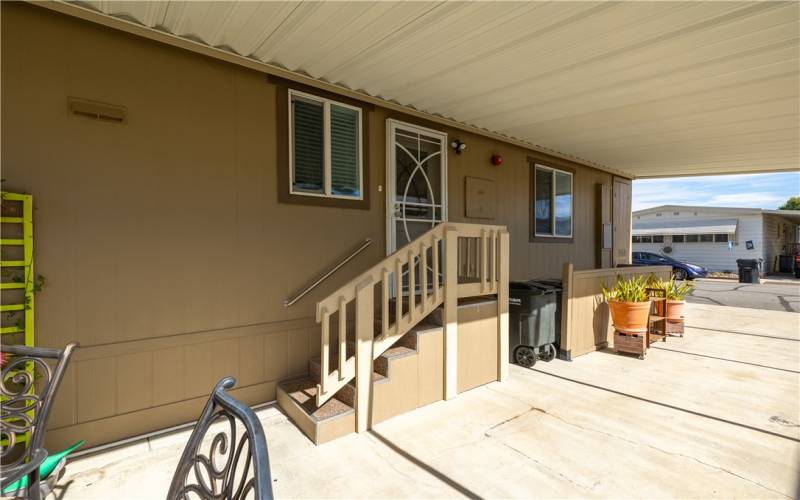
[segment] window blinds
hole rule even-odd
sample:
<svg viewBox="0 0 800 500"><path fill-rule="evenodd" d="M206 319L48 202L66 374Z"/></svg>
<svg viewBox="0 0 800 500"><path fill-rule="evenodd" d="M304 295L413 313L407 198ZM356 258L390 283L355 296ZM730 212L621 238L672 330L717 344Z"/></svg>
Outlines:
<svg viewBox="0 0 800 500"><path fill-rule="evenodd" d="M360 183L359 176L359 137L358 111L331 104L330 108L331 136L331 186L332 194L358 196Z"/></svg>
<svg viewBox="0 0 800 500"><path fill-rule="evenodd" d="M293 186L295 191L324 193L324 105L320 103L296 98L292 100L293 123Z"/></svg>

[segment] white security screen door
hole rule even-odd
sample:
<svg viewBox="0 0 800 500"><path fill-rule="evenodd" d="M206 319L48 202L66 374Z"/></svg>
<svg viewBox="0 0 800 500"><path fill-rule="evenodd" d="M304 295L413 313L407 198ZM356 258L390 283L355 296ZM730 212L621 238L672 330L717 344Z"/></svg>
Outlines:
<svg viewBox="0 0 800 500"><path fill-rule="evenodd" d="M389 119L387 126L387 254L392 253L436 225L447 220L447 134Z"/></svg>

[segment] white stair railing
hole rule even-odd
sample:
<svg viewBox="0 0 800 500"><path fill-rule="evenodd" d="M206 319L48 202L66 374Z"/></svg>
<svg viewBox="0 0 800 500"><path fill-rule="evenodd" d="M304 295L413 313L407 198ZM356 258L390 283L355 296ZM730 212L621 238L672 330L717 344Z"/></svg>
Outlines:
<svg viewBox="0 0 800 500"><path fill-rule="evenodd" d="M321 325L321 379L317 388L317 406L321 405L356 377L356 404L358 431L366 430L369 393L373 360L385 352L420 321L450 298L450 314L445 310L445 321L454 332L456 298L498 294L498 300L508 280L508 233L504 227L446 222L431 229L317 303L316 319ZM338 315L335 366L331 370L331 322L334 315ZM354 324L355 349L351 355L347 351L347 330ZM377 294L380 301L380 324L376 322L374 299ZM457 261L455 266L444 266L448 254ZM348 318L348 306L354 302L355 318ZM394 315L391 310L392 297L394 301Z"/></svg>

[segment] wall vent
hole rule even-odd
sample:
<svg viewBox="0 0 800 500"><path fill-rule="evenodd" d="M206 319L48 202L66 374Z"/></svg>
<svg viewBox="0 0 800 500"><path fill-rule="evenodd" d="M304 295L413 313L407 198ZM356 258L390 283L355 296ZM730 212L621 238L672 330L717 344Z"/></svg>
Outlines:
<svg viewBox="0 0 800 500"><path fill-rule="evenodd" d="M123 106L69 97L68 102L69 110L73 115L86 118L114 123L125 123L127 119L127 109Z"/></svg>

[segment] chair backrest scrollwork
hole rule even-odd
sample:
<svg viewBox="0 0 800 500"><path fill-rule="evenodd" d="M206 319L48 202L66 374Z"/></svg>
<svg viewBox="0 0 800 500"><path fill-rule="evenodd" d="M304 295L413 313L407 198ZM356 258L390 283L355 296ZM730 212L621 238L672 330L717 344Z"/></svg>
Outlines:
<svg viewBox="0 0 800 500"><path fill-rule="evenodd" d="M168 500L181 500L194 498L236 500L248 498L259 500L269 500L273 498L266 439L261 423L250 408L229 395L226 391L234 387L235 379L227 376L217 383L192 433L176 470L167 496Z"/></svg>
<svg viewBox="0 0 800 500"><path fill-rule="evenodd" d="M78 344L74 342L69 344L63 349L58 349L12 345L3 345L0 349L5 360L0 381L0 393L2 393L2 414L0 418L0 435L4 443L0 454L4 466L12 466L28 460L32 451L43 447L46 427L53 401L72 355ZM18 445L24 434L28 434L28 442L20 454Z"/></svg>

